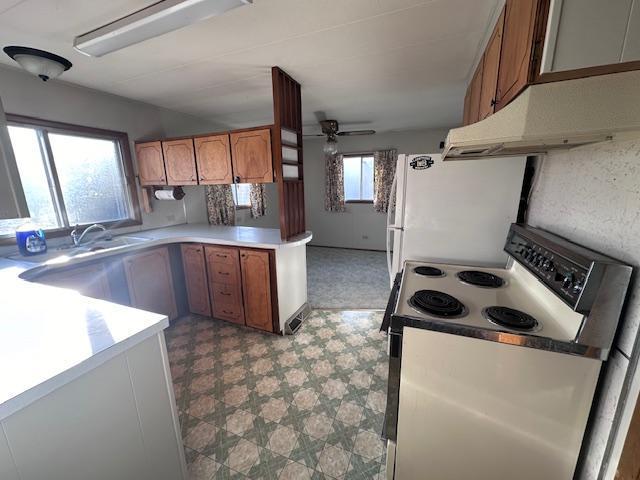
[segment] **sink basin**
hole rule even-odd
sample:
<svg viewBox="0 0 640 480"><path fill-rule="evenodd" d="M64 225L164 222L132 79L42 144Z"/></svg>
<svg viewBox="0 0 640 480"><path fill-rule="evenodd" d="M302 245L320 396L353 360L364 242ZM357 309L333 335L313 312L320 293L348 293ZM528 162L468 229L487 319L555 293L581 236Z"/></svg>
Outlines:
<svg viewBox="0 0 640 480"><path fill-rule="evenodd" d="M9 256L9 258L34 263L43 263L53 261L52 263L63 263L72 257L77 255L109 250L137 244L149 241L150 239L132 236L119 236L109 240L104 239L86 243L76 246L68 245L51 248L45 254L30 256L22 256L18 254Z"/></svg>

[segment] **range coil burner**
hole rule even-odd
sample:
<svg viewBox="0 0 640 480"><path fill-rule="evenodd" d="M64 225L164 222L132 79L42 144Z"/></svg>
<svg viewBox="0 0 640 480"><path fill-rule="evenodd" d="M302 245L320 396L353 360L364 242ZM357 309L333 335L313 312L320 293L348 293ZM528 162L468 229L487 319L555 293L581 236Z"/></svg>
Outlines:
<svg viewBox="0 0 640 480"><path fill-rule="evenodd" d="M414 268L414 272L419 275L423 276L432 277L443 277L446 275L443 270L435 267L429 266L419 266Z"/></svg>
<svg viewBox="0 0 640 480"><path fill-rule="evenodd" d="M530 315L521 311L512 308L500 306L492 306L483 309L482 314L488 321L496 325L515 330L526 332L532 332L540 329L539 325L536 319Z"/></svg>
<svg viewBox="0 0 640 480"><path fill-rule="evenodd" d="M498 288L504 285L505 283L503 279L496 275L486 272L474 270L465 270L457 273L457 277L463 282L475 286L486 288Z"/></svg>
<svg viewBox="0 0 640 480"><path fill-rule="evenodd" d="M452 296L445 293L433 290L417 290L409 300L409 304L414 308L423 313L442 318L459 318L465 316L468 312L467 308L459 300Z"/></svg>

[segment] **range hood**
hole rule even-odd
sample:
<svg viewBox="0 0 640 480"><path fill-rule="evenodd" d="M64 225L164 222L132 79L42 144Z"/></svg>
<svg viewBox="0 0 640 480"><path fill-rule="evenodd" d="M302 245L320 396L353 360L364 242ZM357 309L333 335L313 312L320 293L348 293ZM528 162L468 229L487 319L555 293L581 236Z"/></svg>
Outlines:
<svg viewBox="0 0 640 480"><path fill-rule="evenodd" d="M557 82L531 85L503 109L483 120L467 126L450 130L446 140L443 154L444 160L474 159L501 156L541 154L554 149L563 149L608 140L624 132L640 132L640 71L625 72Z"/></svg>

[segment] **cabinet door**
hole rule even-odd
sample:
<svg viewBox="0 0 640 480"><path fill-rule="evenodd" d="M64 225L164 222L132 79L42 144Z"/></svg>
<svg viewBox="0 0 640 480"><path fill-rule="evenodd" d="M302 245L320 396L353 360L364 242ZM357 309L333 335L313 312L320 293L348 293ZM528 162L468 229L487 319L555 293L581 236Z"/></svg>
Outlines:
<svg viewBox="0 0 640 480"><path fill-rule="evenodd" d="M123 261L132 307L167 315L171 320L177 316L170 262L168 248L155 249L125 257Z"/></svg>
<svg viewBox="0 0 640 480"><path fill-rule="evenodd" d="M37 282L68 289L74 290L83 295L94 298L106 300L111 300L112 297L107 275L107 271L102 263L95 263L78 267L67 270L47 274L37 280Z"/></svg>
<svg viewBox="0 0 640 480"><path fill-rule="evenodd" d="M162 146L166 168L167 185L193 185L197 184L196 168L193 139L185 139L162 142Z"/></svg>
<svg viewBox="0 0 640 480"><path fill-rule="evenodd" d="M198 176L199 184L205 185L212 184L229 184L233 183L232 167L229 134L223 134L204 137L197 137L194 139L196 160L198 171Z"/></svg>
<svg viewBox="0 0 640 480"><path fill-rule="evenodd" d="M505 13L503 9L486 48L484 55L482 83L479 102L479 120L483 120L493 113L496 101L496 96L498 72L500 61L501 48Z"/></svg>
<svg viewBox="0 0 640 480"><path fill-rule="evenodd" d="M484 56L483 56L480 61L473 76L470 84L468 118L469 125L479 120L479 106L482 83L483 72Z"/></svg>
<svg viewBox="0 0 640 480"><path fill-rule="evenodd" d="M246 325L259 329L271 332L273 331L272 316L271 291L270 269L269 262L269 252L263 251L240 249L240 258L242 278L242 287L244 303Z"/></svg>
<svg viewBox="0 0 640 480"><path fill-rule="evenodd" d="M232 153L232 160L235 183L266 183L273 182L273 173L270 129L258 129L254 130L239 132L231 132L230 136Z"/></svg>
<svg viewBox="0 0 640 480"><path fill-rule="evenodd" d="M471 90L471 83L470 83L467 88L464 99L463 120L463 126L465 126L471 123L470 120L470 108L471 102L470 104Z"/></svg>
<svg viewBox="0 0 640 480"><path fill-rule="evenodd" d="M189 306L190 312L205 316L211 316L211 311L209 297L207 275L205 264L204 249L202 245L194 244L181 244L182 259Z"/></svg>
<svg viewBox="0 0 640 480"><path fill-rule="evenodd" d="M497 97L495 109L497 111L506 105L527 86L530 76L534 29L538 7L540 0L506 0L505 13L498 79Z"/></svg>
<svg viewBox="0 0 640 480"><path fill-rule="evenodd" d="M205 250L209 288L213 314L214 317L240 324L245 324L245 318L242 300L242 292L239 255L238 249L233 247L218 247L206 245Z"/></svg>
<svg viewBox="0 0 640 480"><path fill-rule="evenodd" d="M159 185L167 185L161 142L157 141L137 144L135 148L140 182L142 186Z"/></svg>

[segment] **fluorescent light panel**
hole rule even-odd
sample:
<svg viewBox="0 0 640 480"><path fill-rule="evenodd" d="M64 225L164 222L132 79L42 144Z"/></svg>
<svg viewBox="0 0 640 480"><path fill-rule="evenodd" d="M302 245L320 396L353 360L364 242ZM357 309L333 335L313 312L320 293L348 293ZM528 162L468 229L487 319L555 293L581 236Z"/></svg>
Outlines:
<svg viewBox="0 0 640 480"><path fill-rule="evenodd" d="M77 37L74 40L74 47L80 52L93 57L99 57L154 37L159 36L205 19L222 14L237 7L253 3L253 0L162 0L148 7Z"/></svg>

